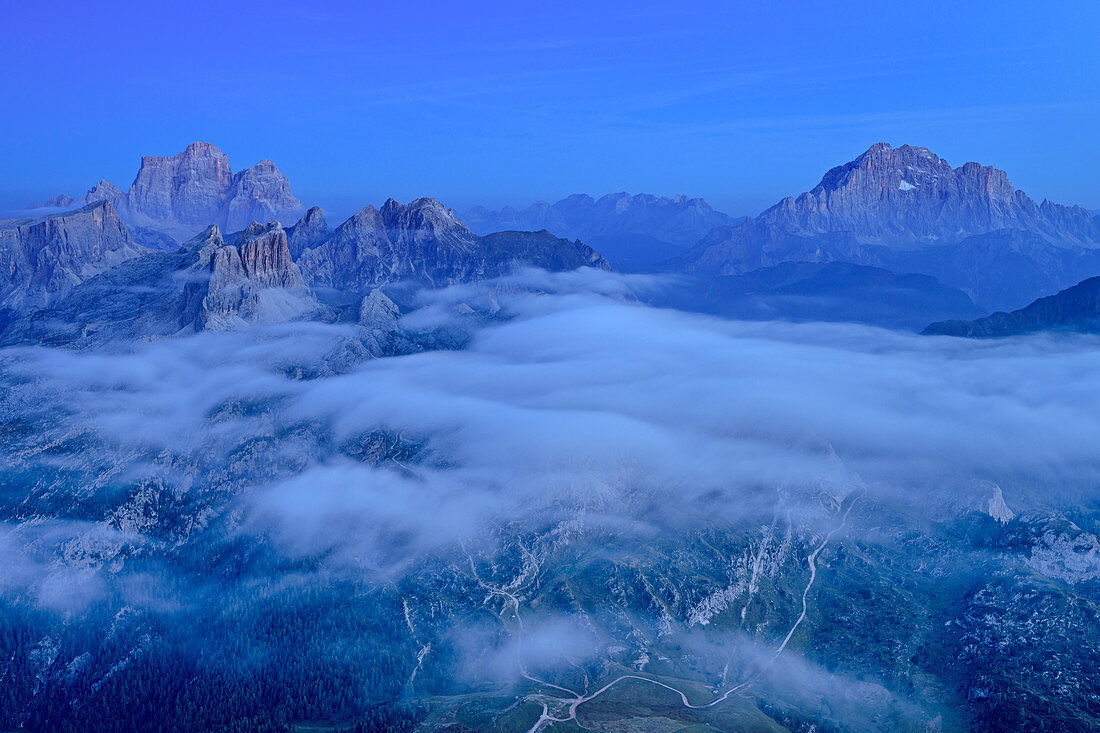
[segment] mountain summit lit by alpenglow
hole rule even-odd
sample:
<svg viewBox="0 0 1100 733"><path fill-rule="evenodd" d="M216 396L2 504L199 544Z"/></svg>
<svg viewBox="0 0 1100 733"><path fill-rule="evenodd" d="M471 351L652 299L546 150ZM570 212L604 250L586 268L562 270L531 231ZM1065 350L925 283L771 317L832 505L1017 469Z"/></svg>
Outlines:
<svg viewBox="0 0 1100 733"><path fill-rule="evenodd" d="M0 733L580 733L1054 733L1100 731L1100 44L1100 4L1000 2L546 3L60 3L8 6L0 36L0 411Z"/></svg>

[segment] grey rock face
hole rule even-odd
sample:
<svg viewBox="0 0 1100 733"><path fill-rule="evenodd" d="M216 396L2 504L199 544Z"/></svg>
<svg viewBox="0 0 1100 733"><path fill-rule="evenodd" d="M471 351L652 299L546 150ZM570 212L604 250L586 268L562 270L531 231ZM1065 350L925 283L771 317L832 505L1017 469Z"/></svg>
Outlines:
<svg viewBox="0 0 1100 733"><path fill-rule="evenodd" d="M302 204L291 193L289 182L272 161L266 159L234 175L225 206L225 226L228 231L236 231L254 221L269 221L285 218L302 210Z"/></svg>
<svg viewBox="0 0 1100 733"><path fill-rule="evenodd" d="M253 224L232 243L225 243L217 226L212 226L174 252L154 251L127 260L80 285L50 307L30 313L4 328L0 344L39 343L83 347L114 340L141 340L205 330L240 330L252 324L290 321L324 314L289 255L284 232L276 221L264 226Z"/></svg>
<svg viewBox="0 0 1100 733"><path fill-rule="evenodd" d="M124 216L127 214L128 204L128 198L126 193L113 184L105 180L101 180L86 193L82 200L86 203L90 204L102 200L108 200L120 214Z"/></svg>
<svg viewBox="0 0 1100 733"><path fill-rule="evenodd" d="M504 274L517 264L524 263L556 270L574 269L581 266L609 267L602 257L581 243L558 239L547 233L508 232L490 237L478 237L437 200L422 198L405 205L389 199L380 210L368 205L338 227L328 238L303 251L299 261L307 281L314 286L361 293L384 284L402 281L415 281L437 286Z"/></svg>
<svg viewBox="0 0 1100 733"><path fill-rule="evenodd" d="M949 335L976 338L995 338L1044 331L1100 333L1100 277L1093 277L1051 296L1040 298L1025 308L1008 313L999 312L975 321L945 321L931 324L923 331L927 335Z"/></svg>
<svg viewBox="0 0 1100 733"><path fill-rule="evenodd" d="M192 143L183 152L171 157L145 156L128 195L128 211L135 220L200 227L217 220L226 199L233 178L227 156L214 146L203 143Z"/></svg>
<svg viewBox="0 0 1100 733"><path fill-rule="evenodd" d="M266 160L234 174L225 153L211 143L195 142L173 157L148 156L142 157L141 166L128 192L124 192L109 182L101 181L84 196L83 200L90 203L106 198L129 224L159 230L184 239L207 225L215 224L228 231L240 230L252 221L289 220L304 208L291 192L289 183L272 161Z"/></svg>
<svg viewBox="0 0 1100 733"><path fill-rule="evenodd" d="M76 210L34 219L25 219L0 222L0 305L18 310L47 306L57 301L82 282L126 260L143 254L146 250L133 242L121 220L109 202L101 201Z"/></svg>
<svg viewBox="0 0 1100 733"><path fill-rule="evenodd" d="M379 289L374 289L361 300L358 321L360 325L372 330L379 330L386 331L391 330L400 315L400 310L396 304Z"/></svg>
<svg viewBox="0 0 1100 733"><path fill-rule="evenodd" d="M367 348L373 353L379 354L388 351L399 334L398 318L402 315L399 307L379 289L374 289L362 299L359 309L358 322L363 330Z"/></svg>
<svg viewBox="0 0 1100 733"><path fill-rule="evenodd" d="M1026 196L1015 190L1004 171L972 162L955 169L926 148L905 146L895 149L885 143L878 143L854 161L830 170L813 190L797 197L785 199L762 215L761 219L795 234L812 235L840 231L851 232L858 242L900 247L911 244L935 244L962 240L966 235L1032 223L1038 219L1038 209Z"/></svg>
<svg viewBox="0 0 1100 733"><path fill-rule="evenodd" d="M298 319L319 310L287 248L286 235L277 221L265 225L251 224L233 244L225 244L216 226L211 226L204 234L188 243L188 249L195 251L195 258L186 271L188 281L183 294L183 318L190 321L197 330L236 330L251 322L271 323Z"/></svg>
<svg viewBox="0 0 1100 733"><path fill-rule="evenodd" d="M1100 231L1086 212L1045 202L1042 207L1014 188L1004 171L972 162L955 169L926 148L904 145L896 149L885 143L877 143L853 162L831 169L814 189L795 198L785 199L758 217L764 222L792 234L811 236L833 232L850 232L858 243L880 245L898 249L954 243L973 235L1004 229L1020 229L1044 232L1067 244L1100 246Z"/></svg>
<svg viewBox="0 0 1100 733"><path fill-rule="evenodd" d="M320 207L314 206L309 209L295 225L286 229L288 245L292 257L296 262L304 250L313 247L327 239L332 232L325 219L324 214Z"/></svg>
<svg viewBox="0 0 1100 733"><path fill-rule="evenodd" d="M477 237L438 202L430 199L418 199L405 207L390 198L379 211L370 205L362 209L337 228L329 240L303 253L301 263L308 278L317 285L353 291L371 288L390 282L409 279L423 279L433 284L444 284L455 281L447 276L469 259L475 248Z"/></svg>

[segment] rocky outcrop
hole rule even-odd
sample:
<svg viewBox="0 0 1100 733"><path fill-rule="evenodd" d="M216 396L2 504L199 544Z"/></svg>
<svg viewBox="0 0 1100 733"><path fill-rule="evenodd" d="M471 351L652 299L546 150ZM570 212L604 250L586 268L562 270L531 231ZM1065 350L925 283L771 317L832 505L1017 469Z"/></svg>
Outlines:
<svg viewBox="0 0 1100 733"><path fill-rule="evenodd" d="M291 192L288 181L271 160L263 160L251 167L234 174L224 152L210 143L196 142L174 156L145 156L129 191L125 192L107 181L98 182L81 200L88 203L106 199L112 204L127 223L168 233L175 237L186 238L210 224L217 224L223 231L238 231L253 221L290 220L304 208Z"/></svg>
<svg viewBox="0 0 1100 733"><path fill-rule="evenodd" d="M358 323L365 328L374 331L390 331L400 316L400 308L380 289L373 289L361 300L358 317Z"/></svg>
<svg viewBox="0 0 1100 733"><path fill-rule="evenodd" d="M231 243L225 242L217 226L212 226L174 252L154 251L128 260L79 285L53 305L18 319L4 328L0 344L39 343L72 346L89 346L113 340L140 340L208 330L239 330L257 323L283 322L326 315L306 285L287 248L285 234L277 221L265 226L253 224Z"/></svg>
<svg viewBox="0 0 1100 733"><path fill-rule="evenodd" d="M420 198L404 206L390 198L380 210L368 205L343 223L324 240L303 251L299 263L308 281L314 287L361 293L385 284L408 281L437 286L506 274L519 263L555 270L568 270L582 266L609 267L600 255L581 243L559 239L548 233L512 232L480 238L456 218L453 212L434 199ZM298 228L304 225L305 220L294 227L296 239Z"/></svg>
<svg viewBox="0 0 1100 733"><path fill-rule="evenodd" d="M301 202L291 194L289 182L272 161L265 159L233 176L225 204L224 225L227 231L236 231L254 221L266 221L288 219L302 210Z"/></svg>
<svg viewBox="0 0 1100 733"><path fill-rule="evenodd" d="M858 244L904 249L955 243L973 235L1005 229L1041 231L1065 245L1100 246L1100 228L1085 211L1044 202L1041 207L1012 185L1004 171L972 162L954 168L926 148L905 145L895 148L880 142L853 161L828 171L816 188L795 198L788 197L759 216L758 221L789 234L809 237L847 231Z"/></svg>
<svg viewBox="0 0 1100 733"><path fill-rule="evenodd" d="M507 274L514 264L523 264L551 271L569 271L584 267L590 267L607 271L611 269L610 263L597 251L580 240L573 241L557 237L545 230L535 232L517 231L504 231L481 237L479 241L480 255L484 260L485 274L493 276Z"/></svg>
<svg viewBox="0 0 1100 733"><path fill-rule="evenodd" d="M266 225L252 224L231 244L225 244L216 225L186 245L195 257L186 269L187 281L183 294L182 320L191 324L197 330L235 330L253 322L268 323L295 320L317 311L318 305L306 286L298 266L292 261L287 245L286 234L277 221Z"/></svg>
<svg viewBox="0 0 1100 733"><path fill-rule="evenodd" d="M44 202L40 206L46 208L61 208L65 209L73 207L77 203L77 199L64 194L60 194L49 199ZM37 205L31 208L39 208L39 204Z"/></svg>
<svg viewBox="0 0 1100 733"><path fill-rule="evenodd" d="M948 335L975 338L996 338L1045 331L1091 333L1100 333L1100 277L1092 277L1054 295L1039 299L1025 308L1007 313L999 312L984 318L972 321L953 320L933 323L922 332L927 335Z"/></svg>
<svg viewBox="0 0 1100 733"><path fill-rule="evenodd" d="M159 223L189 227L202 227L217 221L222 212L232 180L232 173L227 156L215 146L203 143L192 143L181 153L171 157L143 156L140 168L128 194L126 211L131 218L145 224Z"/></svg>
<svg viewBox="0 0 1100 733"><path fill-rule="evenodd" d="M1100 248L1100 220L1081 208L1035 202L1012 185L1004 171L970 162L955 169L926 148L879 143L850 163L831 169L814 189L795 198L788 197L755 218L734 226L714 229L675 264L689 271L714 274L736 274L788 261L828 262L841 261L892 268L917 267L916 271L936 275L984 303L987 290L983 272L957 279L925 268L920 259L927 259L932 266L940 251L958 247L958 257L967 258L971 239L999 232L1027 232L1043 251L1081 252ZM1006 297L1014 301L1036 295L1028 285L1009 282ZM1065 286L1059 263L1047 278Z"/></svg>
<svg viewBox="0 0 1100 733"><path fill-rule="evenodd" d="M383 284L405 280L421 280L433 285L443 285L462 279L463 273L476 248L477 237L438 202L431 199L419 199L404 206L390 198L380 210L366 206L338 227L329 239L303 253L300 264L313 285L360 293Z"/></svg>
<svg viewBox="0 0 1100 733"><path fill-rule="evenodd" d="M400 308L379 289L372 289L360 302L358 314L358 324L363 330L363 338L370 352L378 354L385 353L391 349L400 332L398 321L401 315Z"/></svg>
<svg viewBox="0 0 1100 733"><path fill-rule="evenodd" d="M309 209L296 224L286 229L288 245L292 258L296 261L305 249L311 248L321 243L331 236L332 231L328 224L320 207L314 206Z"/></svg>
<svg viewBox="0 0 1100 733"><path fill-rule="evenodd" d="M0 222L0 305L17 310L48 306L63 297L79 284L119 263L143 254L146 250L133 242L121 220L109 202L101 201L75 210L34 219L25 219Z"/></svg>
<svg viewBox="0 0 1100 733"><path fill-rule="evenodd" d="M93 203L102 200L106 200L110 201L117 211L124 216L128 213L128 198L126 193L113 184L105 180L101 180L86 193L82 200L86 203Z"/></svg>

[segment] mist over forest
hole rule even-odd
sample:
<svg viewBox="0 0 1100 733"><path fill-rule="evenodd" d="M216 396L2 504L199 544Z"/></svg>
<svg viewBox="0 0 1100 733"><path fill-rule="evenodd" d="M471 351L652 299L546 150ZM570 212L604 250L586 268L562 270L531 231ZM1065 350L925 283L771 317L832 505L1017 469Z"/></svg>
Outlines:
<svg viewBox="0 0 1100 733"><path fill-rule="evenodd" d="M60 2L7 4L0 30L0 646L0 733L896 733L1073 733L1100 730L1100 192L1096 184L1100 2L970 3L613 3L82 3Z"/></svg>
<svg viewBox="0 0 1100 733"><path fill-rule="evenodd" d="M356 328L345 324L293 323L78 351L44 346L9 348L2 356L3 512L6 719L65 721L64 698L109 708L137 691L163 704L186 705L164 685L185 672L192 690L229 684L233 697L187 725L223 725L228 711L275 724L315 716L412 725L459 695L517 721L536 705L634 673L586 705L606 712L642 695L658 708L680 708L674 689L699 706L743 684L722 715L752 722L762 701L786 714L817 715L834 726L923 728L935 720L960 724L952 685L981 666L971 612L936 599L955 594L959 603L985 582L1060 583L1068 605L1100 578L1100 550L1093 528L1100 437L1096 337L1057 335L988 342L929 337L858 325L735 321L644 305L637 296L676 286L675 278L528 270L504 279L408 294L417 306L398 323L406 332L442 334L458 346L377 358L355 357ZM860 644L872 608L888 648L909 648L905 659ZM904 620L913 613L948 631L915 639ZM275 693L284 674L306 687L301 699ZM836 690L866 689L867 699L836 706ZM951 667L931 657L933 647L951 651ZM939 683L899 682L936 673ZM852 608L844 596L874 600Z"/></svg>

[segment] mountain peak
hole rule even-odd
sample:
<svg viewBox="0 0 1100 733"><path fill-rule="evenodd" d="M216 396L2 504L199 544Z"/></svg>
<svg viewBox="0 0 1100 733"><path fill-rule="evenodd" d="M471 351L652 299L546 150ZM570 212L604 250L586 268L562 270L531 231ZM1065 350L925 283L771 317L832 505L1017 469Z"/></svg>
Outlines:
<svg viewBox="0 0 1100 733"><path fill-rule="evenodd" d="M256 221L252 221L241 233L238 238L238 242L247 241L274 231L284 231L281 225L277 220L272 220L265 224L261 224Z"/></svg>
<svg viewBox="0 0 1100 733"><path fill-rule="evenodd" d="M402 232L426 231L449 238L456 242L460 240L470 242L477 238L455 215L453 211L434 198L421 197L404 206L392 198L388 199L379 212L386 229Z"/></svg>
<svg viewBox="0 0 1100 733"><path fill-rule="evenodd" d="M217 225L212 224L183 244L183 249L189 252L201 253L205 249L216 249L225 245L220 229ZM200 254L200 258L204 257Z"/></svg>
<svg viewBox="0 0 1100 733"><path fill-rule="evenodd" d="M250 322L277 322L293 320L317 309L317 301L305 285L300 269L291 258L285 232L276 220L266 224L252 223L230 244L224 242L217 227L212 225L194 239L188 249L194 252L194 259L188 269L191 276L182 296L183 320L200 330L235 330Z"/></svg>
<svg viewBox="0 0 1100 733"><path fill-rule="evenodd" d="M1065 262L1066 273L1078 272L1084 261L1077 265L1062 256L1071 249L1100 249L1100 222L1078 208L1053 205L1040 206L1012 184L1004 170L970 161L956 168L927 148L905 145L896 148L887 143L876 143L854 160L829 170L814 188L795 197L787 197L751 220L736 227L712 230L686 257L688 270L734 275L784 262L817 262L840 261L926 272L915 267L930 267L947 283L964 288L980 302L1005 296L993 279L976 276L974 267L947 266L950 258L996 260L1008 267L1022 255L1011 248L1004 257L994 255L989 248L1003 245L988 239L1000 231L1026 234L1034 269L1050 271L1053 262ZM1034 277L1021 292L1034 297ZM1067 284L1062 275L1057 276L1060 288Z"/></svg>
<svg viewBox="0 0 1100 733"><path fill-rule="evenodd" d="M359 225L381 223L380 212L372 205L367 205L356 212L339 226L337 230Z"/></svg>
<svg viewBox="0 0 1100 733"><path fill-rule="evenodd" d="M857 242L893 247L951 243L967 236L1005 228L1028 228L1037 218L1038 206L1015 190L1004 171L972 162L955 168L927 148L907 145L895 148L885 142L877 143L855 159L828 171L815 188L793 199L787 199L762 214L760 219L792 235L807 236L846 232Z"/></svg>
<svg viewBox="0 0 1100 733"><path fill-rule="evenodd" d="M298 222L286 230L289 249L292 257L296 262L303 251L314 246L324 240L332 232L320 207L312 206L301 218Z"/></svg>
<svg viewBox="0 0 1100 733"><path fill-rule="evenodd" d="M233 175L227 155L212 143L198 141L190 143L183 151L170 156L142 156L139 169L129 190L125 192L106 180L100 180L82 199L87 202L108 199L128 224L151 229L185 240L206 224L216 223L229 231L240 229L252 221L287 220L302 210L301 202L291 194L289 183L273 161L266 159ZM55 197L58 202L68 197Z"/></svg>
<svg viewBox="0 0 1100 733"><path fill-rule="evenodd" d="M193 155L200 154L207 154L224 155L223 151L218 147L212 143L201 141L194 141L186 146L183 154Z"/></svg>
<svg viewBox="0 0 1100 733"><path fill-rule="evenodd" d="M319 232L330 231L323 210L318 206L313 206L304 213L297 223L290 228L302 235L308 231L311 235Z"/></svg>

